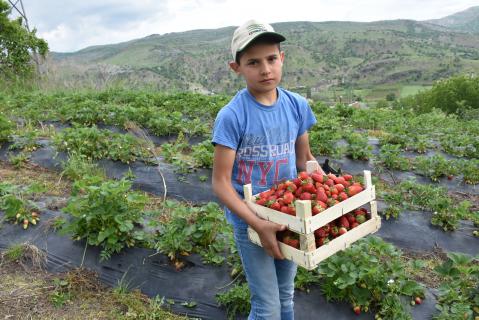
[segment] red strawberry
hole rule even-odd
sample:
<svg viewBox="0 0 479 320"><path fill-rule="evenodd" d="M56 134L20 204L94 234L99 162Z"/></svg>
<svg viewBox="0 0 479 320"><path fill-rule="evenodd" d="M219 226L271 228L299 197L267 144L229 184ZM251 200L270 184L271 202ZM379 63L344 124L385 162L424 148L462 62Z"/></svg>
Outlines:
<svg viewBox="0 0 479 320"><path fill-rule="evenodd" d="M299 173L298 178L301 180L305 180L309 178L309 174L305 171L303 171Z"/></svg>
<svg viewBox="0 0 479 320"><path fill-rule="evenodd" d="M339 193L344 191L345 187L344 185L340 184L336 184L335 183L334 188L337 189Z"/></svg>
<svg viewBox="0 0 479 320"><path fill-rule="evenodd" d="M341 216L339 219L339 225L346 228L347 229L348 229L350 225L349 226L349 222L346 216Z"/></svg>
<svg viewBox="0 0 479 320"><path fill-rule="evenodd" d="M356 315L359 315L361 313L361 309L360 306L354 306L353 310Z"/></svg>
<svg viewBox="0 0 479 320"><path fill-rule="evenodd" d="M323 183L323 175L318 172L313 172L315 173L312 173L311 177L314 181L319 183Z"/></svg>
<svg viewBox="0 0 479 320"><path fill-rule="evenodd" d="M311 200L311 193L308 192L304 192L300 195L300 199L303 200Z"/></svg>
<svg viewBox="0 0 479 320"><path fill-rule="evenodd" d="M359 227L359 223L357 222L353 222L350 226L351 229L353 229L357 227L358 225Z"/></svg>
<svg viewBox="0 0 479 320"><path fill-rule="evenodd" d="M346 218L347 218L350 225L355 222L356 222L356 218L350 213L348 213L347 215L346 213Z"/></svg>
<svg viewBox="0 0 479 320"><path fill-rule="evenodd" d="M301 179L297 178L295 178L293 179L293 183L294 183L296 187L300 187L301 185Z"/></svg>
<svg viewBox="0 0 479 320"><path fill-rule="evenodd" d="M344 227L340 227L338 230L338 232L339 236L345 234L347 231L348 230Z"/></svg>
<svg viewBox="0 0 479 320"><path fill-rule="evenodd" d="M280 211L287 214L289 213L289 207L287 206L281 206Z"/></svg>
<svg viewBox="0 0 479 320"><path fill-rule="evenodd" d="M320 205L316 205L312 207L312 214L313 216L323 211L324 211L324 207L323 209Z"/></svg>
<svg viewBox="0 0 479 320"><path fill-rule="evenodd" d="M317 201L318 200L325 203L328 201L328 198L324 190L318 189L316 193L317 197Z"/></svg>
<svg viewBox="0 0 479 320"><path fill-rule="evenodd" d="M343 178L347 181L353 180L351 179L353 178L352 175L346 174L342 176L344 177Z"/></svg>
<svg viewBox="0 0 479 320"><path fill-rule="evenodd" d="M298 187L297 188L296 184L292 183L288 185L287 190L293 192L295 192L296 191Z"/></svg>
<svg viewBox="0 0 479 320"><path fill-rule="evenodd" d="M328 179L324 184L325 184L331 187L332 186L334 185L334 181L332 179Z"/></svg>
<svg viewBox="0 0 479 320"><path fill-rule="evenodd" d="M348 197L346 193L344 192L340 192L338 196L339 197L341 201L343 201L347 199L348 199Z"/></svg>
<svg viewBox="0 0 479 320"><path fill-rule="evenodd" d="M350 186L346 189L347 193L350 197L355 195L363 191L363 188L361 186L353 185L351 186Z"/></svg>
<svg viewBox="0 0 479 320"><path fill-rule="evenodd" d="M285 204L289 204L293 202L295 198L292 192L288 191L286 192L285 192L283 196L283 200Z"/></svg>
<svg viewBox="0 0 479 320"><path fill-rule="evenodd" d="M327 209L328 205L327 207L327 204L321 201L318 201L318 205L325 209Z"/></svg>
<svg viewBox="0 0 479 320"><path fill-rule="evenodd" d="M271 209L279 211L281 209L281 205L277 202L275 202L271 205Z"/></svg>
<svg viewBox="0 0 479 320"><path fill-rule="evenodd" d="M416 304L421 304L422 302L421 298L417 296L416 298L415 296L415 300L414 300Z"/></svg>

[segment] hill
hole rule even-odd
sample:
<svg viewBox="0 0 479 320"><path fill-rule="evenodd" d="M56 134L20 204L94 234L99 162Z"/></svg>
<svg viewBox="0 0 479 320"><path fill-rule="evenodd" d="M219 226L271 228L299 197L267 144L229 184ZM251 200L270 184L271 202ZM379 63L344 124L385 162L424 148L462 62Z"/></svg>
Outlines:
<svg viewBox="0 0 479 320"><path fill-rule="evenodd" d="M433 24L442 26L447 28L453 30L472 33L479 33L479 6L475 6L463 11L445 17L440 19L427 20L426 22Z"/></svg>
<svg viewBox="0 0 479 320"><path fill-rule="evenodd" d="M429 85L435 80L461 73L479 73L479 34L459 32L432 23L407 20L394 20L367 23L353 22L287 22L273 24L274 28L285 35L287 40L282 47L286 51L283 85L288 88L302 86L310 87L313 92L320 92L332 88L383 86L390 84ZM230 56L229 45L234 26L211 30L198 30L160 35L151 35L144 38L122 43L90 47L73 53L52 53L48 65L54 80L74 86L87 84L99 86L116 81L131 87L148 85L163 90L192 90L204 92L223 92L230 93L243 86L242 81L227 67Z"/></svg>

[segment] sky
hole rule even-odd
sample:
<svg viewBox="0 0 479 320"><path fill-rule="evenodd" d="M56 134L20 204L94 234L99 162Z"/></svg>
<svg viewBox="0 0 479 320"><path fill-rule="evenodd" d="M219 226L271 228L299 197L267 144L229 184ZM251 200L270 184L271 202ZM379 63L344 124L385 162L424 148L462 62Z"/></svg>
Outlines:
<svg viewBox="0 0 479 320"><path fill-rule="evenodd" d="M270 23L293 21L354 21L367 22L381 20L403 19L424 20L440 18L479 5L479 0L273 0L141 0L84 0L80 1L62 0L22 0L30 28L37 28L37 35L48 42L50 51L63 52L74 52L89 46L117 43L145 37L152 34L161 34L199 29L212 29L230 26L238 26L250 19L257 19ZM18 0L10 0L11 2L20 4Z"/></svg>

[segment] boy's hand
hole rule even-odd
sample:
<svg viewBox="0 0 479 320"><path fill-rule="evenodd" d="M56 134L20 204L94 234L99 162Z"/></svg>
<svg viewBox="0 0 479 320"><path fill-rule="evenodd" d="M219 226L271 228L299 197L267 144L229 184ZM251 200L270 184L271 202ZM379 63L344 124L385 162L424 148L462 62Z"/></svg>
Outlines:
<svg viewBox="0 0 479 320"><path fill-rule="evenodd" d="M258 234L262 245L264 249L269 255L277 259L284 259L284 257L280 250L276 236L277 231L282 231L286 229L285 225L280 225L273 222L267 221L268 220L259 219L257 223L253 226L251 226Z"/></svg>

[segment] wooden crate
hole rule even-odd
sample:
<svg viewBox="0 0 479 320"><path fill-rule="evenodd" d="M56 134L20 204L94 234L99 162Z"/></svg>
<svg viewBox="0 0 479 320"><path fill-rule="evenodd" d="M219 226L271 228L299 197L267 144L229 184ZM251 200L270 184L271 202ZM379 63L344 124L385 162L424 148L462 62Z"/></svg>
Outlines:
<svg viewBox="0 0 479 320"><path fill-rule="evenodd" d="M377 213L377 207L375 199L375 188L371 181L371 175L370 171L364 171L365 190L333 206L312 217L311 208L311 201L307 200L296 200L295 204L296 208L296 217L259 205L254 202L255 196L252 195L252 189L250 184L244 186L245 203L259 216L264 219L280 224L285 225L290 230L298 233L300 240L300 250L296 249L279 241L280 248L283 254L286 258L296 262L299 265L309 270L314 269L318 263L339 251L347 248L350 244L367 235L375 232L380 228L381 220ZM332 221L349 212L367 204L370 206L370 218L359 226L332 240L327 244L316 249L314 231ZM248 233L250 240L258 245L261 245L258 235L253 229L248 228ZM317 162L309 161L307 164L307 171L310 173L316 170L319 166Z"/></svg>

